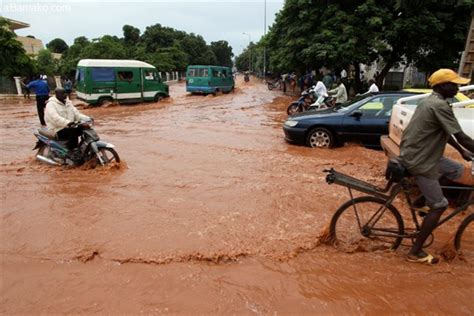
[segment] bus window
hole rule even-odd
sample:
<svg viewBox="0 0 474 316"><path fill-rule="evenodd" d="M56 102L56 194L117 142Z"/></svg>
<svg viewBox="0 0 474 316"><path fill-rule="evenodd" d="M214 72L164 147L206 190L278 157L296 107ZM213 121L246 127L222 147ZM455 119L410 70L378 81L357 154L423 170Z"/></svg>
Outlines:
<svg viewBox="0 0 474 316"><path fill-rule="evenodd" d="M118 71L118 77L120 81L132 81L133 79L133 72L131 71Z"/></svg>
<svg viewBox="0 0 474 316"><path fill-rule="evenodd" d="M93 81L100 82L114 81L114 70L113 68L101 67L95 67L91 69L91 76L93 80Z"/></svg>
<svg viewBox="0 0 474 316"><path fill-rule="evenodd" d="M188 77L208 77L208 69L202 68L192 68L188 70Z"/></svg>

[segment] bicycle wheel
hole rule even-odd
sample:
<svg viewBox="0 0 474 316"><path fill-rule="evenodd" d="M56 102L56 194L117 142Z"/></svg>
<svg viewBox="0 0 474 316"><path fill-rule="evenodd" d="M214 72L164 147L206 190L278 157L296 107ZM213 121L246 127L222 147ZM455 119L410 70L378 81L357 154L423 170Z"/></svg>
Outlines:
<svg viewBox="0 0 474 316"><path fill-rule="evenodd" d="M335 246L339 249L346 252L356 252L395 249L400 245L404 231L404 224L401 215L392 204L385 205L386 201L382 199L370 196L364 196L350 200L342 205L333 216L330 226L330 239Z"/></svg>
<svg viewBox="0 0 474 316"><path fill-rule="evenodd" d="M454 242L455 248L458 252L462 248L463 255L471 257L474 257L474 238L473 234L474 230L474 225L471 225L474 220L474 213L466 217L461 223L456 233Z"/></svg>

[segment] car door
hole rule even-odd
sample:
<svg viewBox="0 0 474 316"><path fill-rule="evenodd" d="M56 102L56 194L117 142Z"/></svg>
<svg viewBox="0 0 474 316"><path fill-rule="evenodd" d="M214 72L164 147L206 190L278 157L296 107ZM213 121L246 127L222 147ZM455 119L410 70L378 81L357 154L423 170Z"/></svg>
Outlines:
<svg viewBox="0 0 474 316"><path fill-rule="evenodd" d="M395 95L386 95L384 96L376 96L370 99L359 107L353 110L349 113L345 115L342 129L347 140L351 141L360 142L369 146L380 146L380 135L388 135L388 127L393 106L395 103L401 96Z"/></svg>

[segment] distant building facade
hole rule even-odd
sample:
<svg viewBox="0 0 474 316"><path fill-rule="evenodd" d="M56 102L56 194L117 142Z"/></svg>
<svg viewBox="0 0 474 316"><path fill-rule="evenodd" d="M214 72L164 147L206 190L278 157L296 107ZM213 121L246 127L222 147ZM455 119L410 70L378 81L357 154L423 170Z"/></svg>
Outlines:
<svg viewBox="0 0 474 316"><path fill-rule="evenodd" d="M44 49L43 42L39 39L31 37L26 37L17 35L16 38L19 42L21 42L27 54L34 58L37 56L40 50ZM19 29L30 27L30 25L26 23L8 18L4 18L9 22L9 29L14 32Z"/></svg>

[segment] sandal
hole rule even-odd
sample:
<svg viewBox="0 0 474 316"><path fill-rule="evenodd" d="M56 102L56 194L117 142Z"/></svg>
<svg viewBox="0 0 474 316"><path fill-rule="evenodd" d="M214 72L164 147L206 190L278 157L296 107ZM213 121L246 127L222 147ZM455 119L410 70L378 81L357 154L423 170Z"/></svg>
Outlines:
<svg viewBox="0 0 474 316"><path fill-rule="evenodd" d="M421 217L425 217L428 213L430 210L431 209L427 206L423 206L421 207L413 207L413 210L417 212L417 214Z"/></svg>
<svg viewBox="0 0 474 316"><path fill-rule="evenodd" d="M409 255L407 256L407 260L408 262L417 263L421 263L425 264L434 265L438 263L439 261L439 259L435 257L430 254L425 255L427 256L422 257L418 257Z"/></svg>

